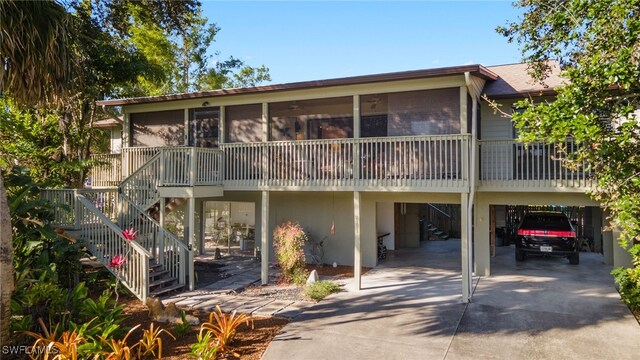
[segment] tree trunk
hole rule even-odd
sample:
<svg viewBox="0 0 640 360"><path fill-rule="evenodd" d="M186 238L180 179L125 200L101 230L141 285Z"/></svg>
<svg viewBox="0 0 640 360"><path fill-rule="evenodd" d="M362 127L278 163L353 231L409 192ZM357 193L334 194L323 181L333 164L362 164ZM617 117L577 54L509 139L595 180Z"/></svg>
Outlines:
<svg viewBox="0 0 640 360"><path fill-rule="evenodd" d="M13 278L13 251L11 222L8 205L7 195L4 186L2 177L0 174L0 347L4 346L9 344L11 338L10 329L10 322L11 314L10 310L11 300L14 285Z"/></svg>

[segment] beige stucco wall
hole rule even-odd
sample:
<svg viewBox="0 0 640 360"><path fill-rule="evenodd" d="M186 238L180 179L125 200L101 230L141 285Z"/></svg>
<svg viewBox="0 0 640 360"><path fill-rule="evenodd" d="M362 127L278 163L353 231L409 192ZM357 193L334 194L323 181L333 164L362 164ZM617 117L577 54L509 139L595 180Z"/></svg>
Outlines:
<svg viewBox="0 0 640 360"><path fill-rule="evenodd" d="M271 234L279 222L284 219L290 219L298 221L312 236L320 239L327 236L324 246L325 250L324 263L331 263L335 262L342 265L352 265L354 261L354 247L353 192L269 192L269 229L267 233ZM374 267L377 263L377 203L385 203L391 206L396 202L407 202L408 213L419 207L414 204L425 203L460 203L460 195L449 193L390 193L362 192L361 197L361 229L362 263L364 267ZM261 192L244 192L226 191L223 197L200 199L212 201L228 201L251 202L255 203L255 226L257 239L261 231ZM334 237L329 236L332 222L336 224ZM270 261L274 260L273 246L270 246ZM416 238L418 230L416 218L415 226ZM394 211L386 211L392 216ZM271 235L268 242L272 243ZM197 212L203 207L199 206Z"/></svg>

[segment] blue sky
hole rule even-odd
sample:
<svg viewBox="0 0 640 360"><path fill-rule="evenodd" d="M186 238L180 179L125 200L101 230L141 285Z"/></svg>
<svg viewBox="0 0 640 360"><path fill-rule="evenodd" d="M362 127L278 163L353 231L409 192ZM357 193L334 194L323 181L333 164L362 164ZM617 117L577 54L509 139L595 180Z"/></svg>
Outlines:
<svg viewBox="0 0 640 360"><path fill-rule="evenodd" d="M264 65L270 68L272 83L281 83L410 70L479 63L485 65L493 65L520 62L520 53L516 45L507 43L506 39L494 32L496 27L518 19L519 12L510 1L224 1L203 0L204 15L221 28L214 44L215 50L220 52L220 60L232 55L253 66Z"/></svg>

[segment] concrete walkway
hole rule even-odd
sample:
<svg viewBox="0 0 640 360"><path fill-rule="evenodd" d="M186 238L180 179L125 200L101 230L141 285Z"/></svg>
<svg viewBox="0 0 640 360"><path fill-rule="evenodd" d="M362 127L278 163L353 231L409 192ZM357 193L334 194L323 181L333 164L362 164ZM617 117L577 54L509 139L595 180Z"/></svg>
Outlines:
<svg viewBox="0 0 640 360"><path fill-rule="evenodd" d="M306 310L285 328L273 341L263 356L265 360L287 359L637 359L640 353L640 327L614 289L608 266L602 265L600 255L581 253L581 265L571 267L565 258L532 258L521 264L515 264L512 247L498 248L499 254L492 264L493 276L474 280L475 290L472 304L461 304L461 290L459 241L449 240L442 242L426 242L421 249L397 251L395 256L363 277L363 290L347 289Z"/></svg>

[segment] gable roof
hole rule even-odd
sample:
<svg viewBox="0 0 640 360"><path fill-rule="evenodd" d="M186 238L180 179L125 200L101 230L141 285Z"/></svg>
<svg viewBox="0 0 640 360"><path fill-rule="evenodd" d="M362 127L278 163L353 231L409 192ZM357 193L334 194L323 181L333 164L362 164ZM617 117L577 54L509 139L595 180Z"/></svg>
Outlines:
<svg viewBox="0 0 640 360"><path fill-rule="evenodd" d="M224 96L259 93L327 87L402 80L448 76L461 75L468 72L475 76L491 81L497 79L497 75L484 66L476 64L477 65L469 65L450 67L389 73L349 77L312 81L299 82L242 88L223 89L186 93L122 99L105 100L97 101L97 105L104 106L116 106L147 103L192 99L206 98Z"/></svg>
<svg viewBox="0 0 640 360"><path fill-rule="evenodd" d="M487 68L499 77L495 80L486 84L483 91L489 98L507 98L531 96L550 95L555 94L555 88L562 85L567 80L560 77L560 67L558 61L551 61L549 64L551 68L549 76L545 79L543 84L533 78L529 75L527 63L510 64L505 65L489 66Z"/></svg>

